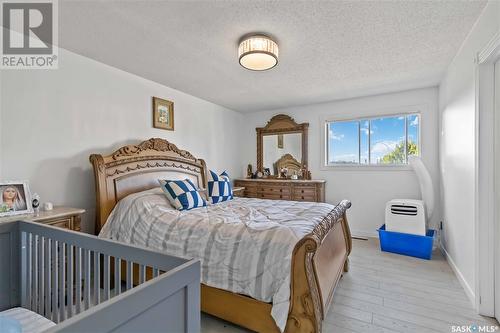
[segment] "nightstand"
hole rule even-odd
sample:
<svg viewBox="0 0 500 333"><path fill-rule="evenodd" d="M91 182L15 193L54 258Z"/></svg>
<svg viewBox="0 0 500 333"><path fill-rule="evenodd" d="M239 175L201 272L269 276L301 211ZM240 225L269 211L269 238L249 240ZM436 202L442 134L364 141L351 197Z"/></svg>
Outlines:
<svg viewBox="0 0 500 333"><path fill-rule="evenodd" d="M49 211L40 210L38 216L30 215L28 218L28 220L53 226L72 230L77 231L81 231L81 216L85 213L84 209L65 207L55 207Z"/></svg>
<svg viewBox="0 0 500 333"><path fill-rule="evenodd" d="M11 216L5 217L0 218L0 223L3 222L22 220L36 222L53 226L77 231L81 231L81 216L85 213L84 209L65 207L54 207L54 209L49 211L40 210L38 216L34 216L34 214L20 215Z"/></svg>
<svg viewBox="0 0 500 333"><path fill-rule="evenodd" d="M233 187L233 196L236 197L243 197L244 195L244 193L245 187Z"/></svg>

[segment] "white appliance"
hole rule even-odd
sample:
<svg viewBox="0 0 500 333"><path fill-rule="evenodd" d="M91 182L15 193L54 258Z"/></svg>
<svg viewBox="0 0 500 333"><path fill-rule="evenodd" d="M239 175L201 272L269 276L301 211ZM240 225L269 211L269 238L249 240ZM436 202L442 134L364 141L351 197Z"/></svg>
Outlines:
<svg viewBox="0 0 500 333"><path fill-rule="evenodd" d="M390 231L420 235L426 235L427 226L433 214L434 208L434 190L432 180L428 171L420 158L415 156L409 156L408 160L416 174L420 184L422 200L406 199L395 199L388 202L386 206L385 218L386 230Z"/></svg>
<svg viewBox="0 0 500 333"><path fill-rule="evenodd" d="M426 235L425 208L422 200L402 199L393 199L386 204L385 217L386 230L396 232L419 235Z"/></svg>

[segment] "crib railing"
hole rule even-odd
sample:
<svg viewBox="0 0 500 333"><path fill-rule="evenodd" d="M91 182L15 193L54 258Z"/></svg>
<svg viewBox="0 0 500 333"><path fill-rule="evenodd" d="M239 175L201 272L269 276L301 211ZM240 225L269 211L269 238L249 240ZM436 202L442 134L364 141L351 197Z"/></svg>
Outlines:
<svg viewBox="0 0 500 333"><path fill-rule="evenodd" d="M163 254L149 250L134 247L133 252L129 246L111 241L104 242L94 237L81 233L58 229L54 227L50 228L27 222L20 222L19 227L21 238L21 287L21 305L26 308L38 313L57 323L72 317L133 287L185 263L185 259L170 257L167 262Z"/></svg>

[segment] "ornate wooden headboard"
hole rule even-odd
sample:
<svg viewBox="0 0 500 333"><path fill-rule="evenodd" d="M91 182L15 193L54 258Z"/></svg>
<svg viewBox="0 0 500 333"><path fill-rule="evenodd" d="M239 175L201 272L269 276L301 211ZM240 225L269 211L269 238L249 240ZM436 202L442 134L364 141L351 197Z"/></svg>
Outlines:
<svg viewBox="0 0 500 333"><path fill-rule="evenodd" d="M111 212L119 200L130 194L160 186L157 179L190 179L201 189L206 188L206 165L204 160L195 158L192 154L163 139L157 138L153 138L135 145L128 145L120 148L109 155L92 154L90 158L94 171L96 191L96 225L95 229L96 235L101 229Z"/></svg>

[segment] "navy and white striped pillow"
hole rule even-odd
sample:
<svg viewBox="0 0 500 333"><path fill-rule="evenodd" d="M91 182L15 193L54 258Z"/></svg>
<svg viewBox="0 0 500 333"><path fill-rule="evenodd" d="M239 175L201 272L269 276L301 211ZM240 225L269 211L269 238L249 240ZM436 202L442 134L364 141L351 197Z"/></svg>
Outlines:
<svg viewBox="0 0 500 333"><path fill-rule="evenodd" d="M193 182L188 179L183 180L159 180L161 187L171 204L178 210L189 210L194 208L203 207L207 205L206 201L202 198Z"/></svg>
<svg viewBox="0 0 500 333"><path fill-rule="evenodd" d="M213 204L233 199L233 192L230 180L228 175L225 171L219 175L210 169L208 177L208 197Z"/></svg>

